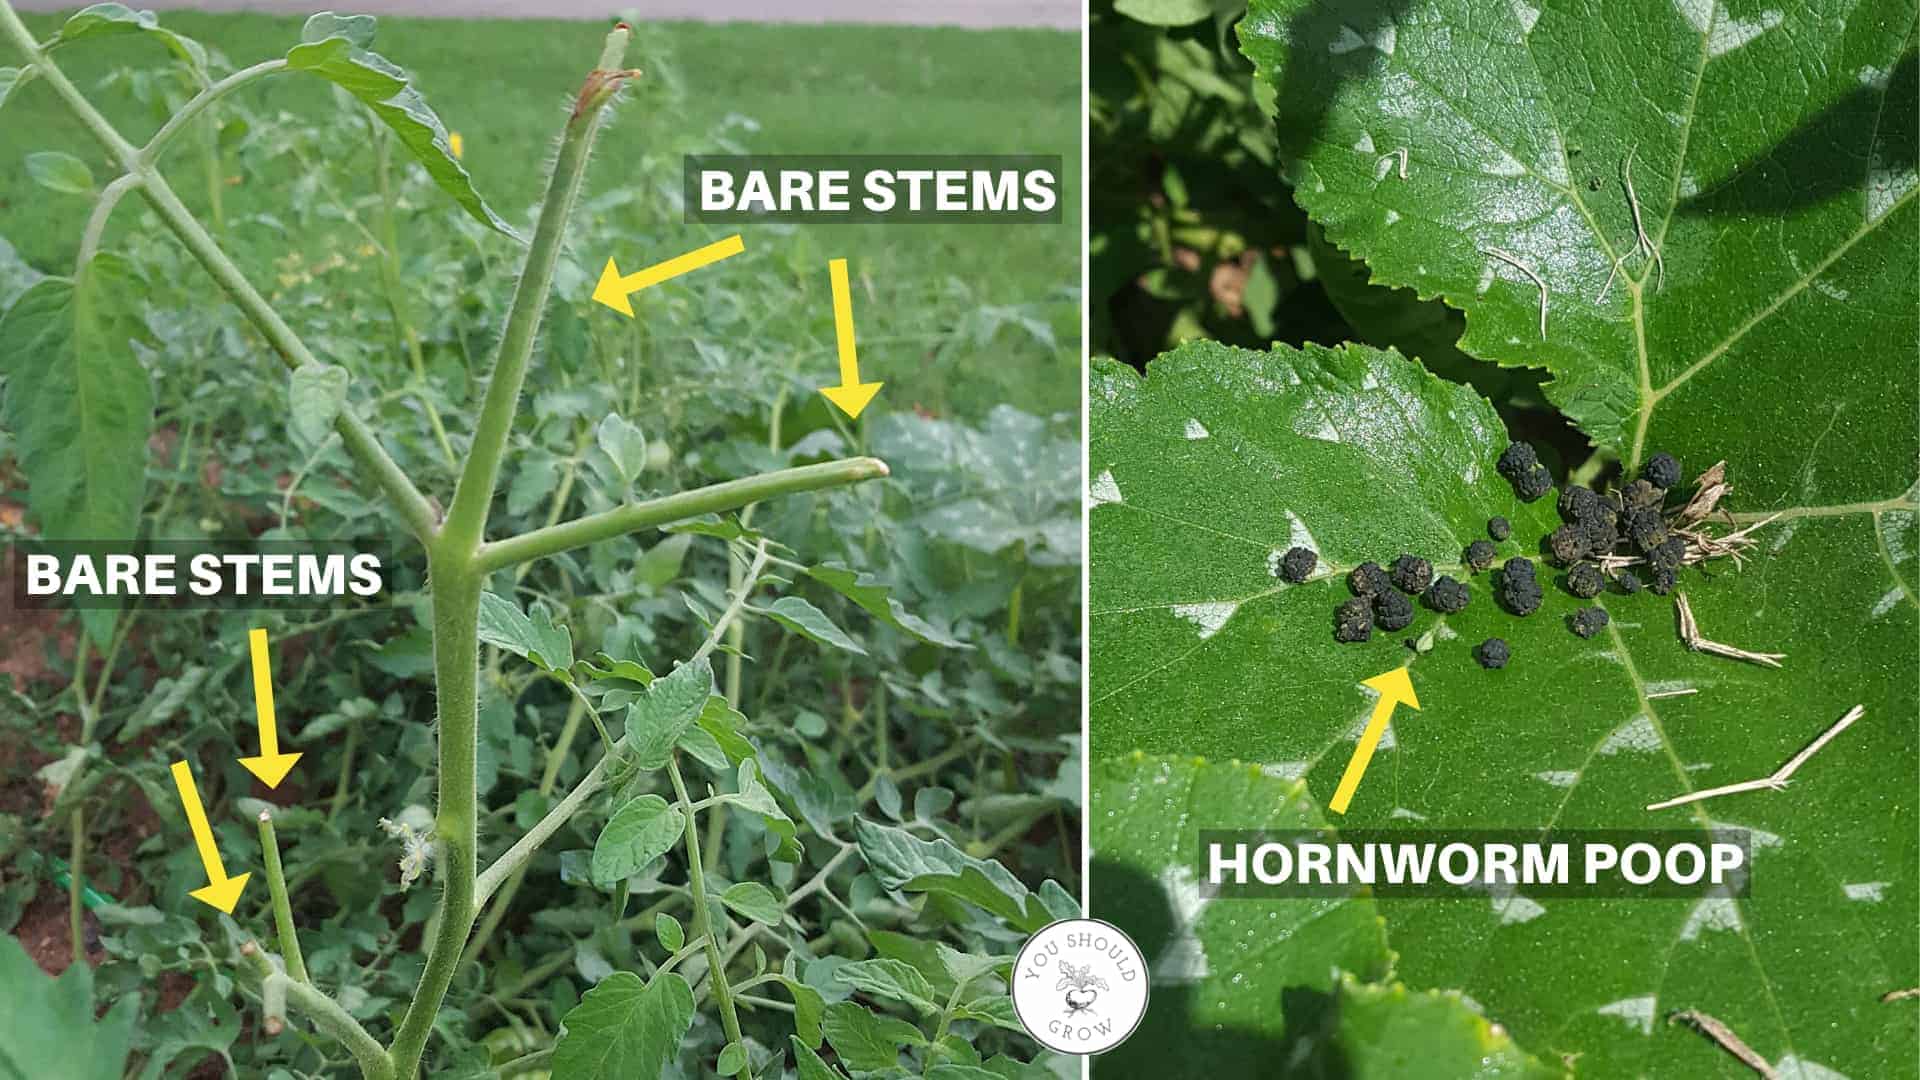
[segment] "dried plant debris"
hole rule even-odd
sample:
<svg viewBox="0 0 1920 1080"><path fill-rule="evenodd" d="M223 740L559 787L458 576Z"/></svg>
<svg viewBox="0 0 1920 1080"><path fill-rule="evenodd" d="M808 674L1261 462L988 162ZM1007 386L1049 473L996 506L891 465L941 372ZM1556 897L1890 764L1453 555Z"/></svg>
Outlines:
<svg viewBox="0 0 1920 1080"><path fill-rule="evenodd" d="M1317 553L1310 548L1295 546L1286 551L1281 560L1280 567L1280 576L1284 581L1295 584L1303 583L1309 578L1317 566L1318 560Z"/></svg>
<svg viewBox="0 0 1920 1080"><path fill-rule="evenodd" d="M1698 791L1649 805L1648 811L1658 810L1726 795L1758 790L1784 790L1791 776L1816 753L1864 715L1864 705L1856 705L1820 735L1770 775L1753 780Z"/></svg>
<svg viewBox="0 0 1920 1080"><path fill-rule="evenodd" d="M1889 1003L1912 998L1920 998L1920 986L1901 990L1890 991L1882 995L1879 1000L1882 1003Z"/></svg>
<svg viewBox="0 0 1920 1080"><path fill-rule="evenodd" d="M1685 593L1675 595L1679 635L1683 643L1693 651L1743 660L1778 669L1782 666L1779 661L1785 658L1785 653L1768 653L1751 651L1709 640L1701 634Z"/></svg>
<svg viewBox="0 0 1920 1080"><path fill-rule="evenodd" d="M1767 1080L1774 1080L1776 1073L1770 1064L1719 1020L1708 1014L1695 1010L1684 1010L1671 1014L1668 1018L1669 1024L1682 1024L1698 1031Z"/></svg>

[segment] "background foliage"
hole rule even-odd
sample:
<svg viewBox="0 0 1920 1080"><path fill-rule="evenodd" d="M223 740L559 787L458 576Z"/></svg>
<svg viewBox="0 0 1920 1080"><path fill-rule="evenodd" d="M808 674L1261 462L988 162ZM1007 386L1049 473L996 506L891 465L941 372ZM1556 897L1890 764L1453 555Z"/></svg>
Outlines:
<svg viewBox="0 0 1920 1080"><path fill-rule="evenodd" d="M1075 40L1046 33L673 26L644 29L629 60L647 72L621 102L564 257L493 527L503 533L763 469L858 451L889 460L889 481L761 506L751 523L798 561L849 567L845 578L784 572L783 598L714 657L717 681L799 841L799 862L768 860L770 827L757 813L708 811L703 861L725 895L736 964L790 986L747 1005L755 1066L792 1057L801 1070L993 1067L1002 1077L1033 1074L1034 1045L1012 1031L993 969L1025 934L1013 900L944 892L938 875L902 876L878 851L1002 863L1054 911L1078 893L1078 284L1073 244L1048 227L746 228L746 255L638 297L633 322L587 302L606 255L641 264L715 238L678 222L679 154L691 150L1058 150L1072 162L1078 98L1069 81L977 80L982 63L1013 73L1072 70ZM168 760L193 759L230 870L259 864L252 812L272 799L312 974L373 1029L406 1005L433 900L431 883L399 884L401 845L375 823L430 824L433 750L424 581L418 563L401 567L393 604L295 613L159 612L97 622L85 653L69 620L21 616L7 646L0 887L0 969L64 966L69 811L85 810L86 941L95 998L119 1002L93 1035L84 1005L0 1031L0 1061L31 1072L61 1045L98 1037L97 1074L320 1076L348 1067L337 1044L299 1031L266 1038L232 974L233 947L266 931L262 888L226 920L185 899L201 873L165 771ZM423 488L450 490L515 261L513 244L459 211L355 106L285 77L218 105L199 144L175 147L169 172L316 352L351 373L354 404ZM158 538L349 538L398 546L405 533L349 482L340 444L297 413L325 388L297 387L290 429L287 381L185 253L130 201L105 238L128 285L138 361L154 387L140 527ZM610 869L592 857L603 826L658 778L628 784L565 827L484 921L438 1027L431 1074L471 1076L552 1041L563 1017L673 1015L675 1003L638 999L633 989L673 952L690 907L677 854ZM408 65L464 145L464 162L494 208L520 228L594 30L560 22L463 23L382 21L380 49ZM572 656L664 665L695 650L741 572L718 521L703 533L653 534L584 550L493 582L533 628L564 627ZM597 735L569 692L495 632L484 662L480 754L483 859L536 821L591 763ZM58 148L57 169L8 169L0 197L0 308L43 275L67 273L99 163L31 81L8 99L0 157ZM130 133L147 132L190 88L130 37L62 53ZM856 429L836 422L813 389L832 375L825 260L844 254L853 265L863 361L889 388ZM285 740L307 757L270 797L233 760L253 752L244 631L269 628ZM284 18L179 16L166 23L209 43L214 71L283 52L299 32ZM637 1049L690 1076L711 1071L725 1039L704 1002L683 1020L692 1033ZM0 432L9 538L36 532L25 431ZM603 660L592 698L614 727L639 688ZM747 777L723 758L700 782L745 796ZM53 1002L85 999L86 969L73 968ZM909 618L889 611L854 574L873 574ZM10 1000L42 993L35 979L7 976ZM939 991L930 1013L911 992L918 978ZM699 955L679 965L704 999Z"/></svg>

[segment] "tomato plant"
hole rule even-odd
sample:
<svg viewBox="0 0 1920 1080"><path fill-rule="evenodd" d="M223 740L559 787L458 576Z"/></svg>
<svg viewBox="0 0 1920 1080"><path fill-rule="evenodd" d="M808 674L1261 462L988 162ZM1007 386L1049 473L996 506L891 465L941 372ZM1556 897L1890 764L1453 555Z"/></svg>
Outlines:
<svg viewBox="0 0 1920 1080"><path fill-rule="evenodd" d="M57 150L33 158L50 189L96 198L71 276L19 271L5 294L6 427L32 520L48 538L255 535L288 540L391 535L425 557L395 577L392 606L262 616L284 648L282 707L311 746L302 798L246 799L231 702L217 689L243 664L243 615L86 612L62 705L77 715L38 776L74 844L64 864L10 842L17 870L69 884L75 952L103 925L102 989L136 1005L156 977L186 1000L140 1026L124 1003L98 1021L66 996L20 1016L95 1047L98 1074L118 1076L130 1045L156 1074L211 1052L261 1071L419 1075L655 1076L674 1067L746 1076L913 1069L987 1068L1007 1077L1045 1073L1011 1015L1001 975L1021 934L1071 911L1077 788L1077 442L1070 423L1000 407L973 423L900 411L851 428L824 422L786 341L761 344L768 326L815 307L780 254L759 259L766 286L629 322L586 318L567 235L634 236L674 212L659 182L587 194L592 145L622 93L661 94L624 65L632 31L616 27L567 110L548 184L524 238L478 194L443 125L402 71L372 50L373 20L316 15L288 54L215 77L220 58L140 12L109 3L81 11L45 41L0 6L0 30L21 57L0 94L39 84L93 137L118 175L97 186L84 160ZM207 937L181 909L193 862L155 759L196 758L259 837L263 889ZM131 143L62 67L61 56L114 34L165 45L173 81L114 80L171 107L144 145ZM201 223L160 170L161 155L216 119L235 136L194 163L216 177L234 166L291 176L284 215ZM86 841L137 792L165 819L143 881L116 868L89 877ZM316 129L250 111L239 92L263 80L311 74L334 83L348 110ZM330 231L319 256L297 245L261 277L228 252L237 230ZM426 244L403 246L401 226L437 196L457 205ZM107 245L109 217L132 194L158 222ZM8 1034L0 1058L29 1069L57 1048ZM961 349L1026 319L1005 314L936 343ZM15 693L9 718L25 731L57 705ZM373 310L337 303L348 268L381 299ZM364 174L333 160L354 145L372 155ZM259 378L258 352L283 360L285 380ZM235 987L260 1003L257 1023L234 1012ZM369 881L367 866L398 862L400 881ZM59 983L67 995L91 974L80 962ZM149 492L148 445L166 462ZM202 270L233 306L209 304ZM223 849L244 835L222 820Z"/></svg>

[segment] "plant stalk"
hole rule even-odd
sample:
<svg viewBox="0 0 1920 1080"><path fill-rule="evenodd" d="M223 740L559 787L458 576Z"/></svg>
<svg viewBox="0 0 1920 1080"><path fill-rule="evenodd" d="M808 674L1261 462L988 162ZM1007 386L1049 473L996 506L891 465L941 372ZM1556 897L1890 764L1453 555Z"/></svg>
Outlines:
<svg viewBox="0 0 1920 1080"><path fill-rule="evenodd" d="M668 762L669 775L686 820L685 832L690 890L692 894L694 933L705 938L710 981L721 1015L723 1029L730 1043L742 1043L742 1037L735 1005L725 973L725 965L712 923L698 833L698 824L684 780L679 769L676 755ZM753 1080L750 1059L740 1073L742 1080Z"/></svg>
<svg viewBox="0 0 1920 1080"><path fill-rule="evenodd" d="M848 459L774 471L623 506L481 546L475 564L484 574L648 528L711 513L718 513L777 496L849 484L890 474L887 465L877 458Z"/></svg>
<svg viewBox="0 0 1920 1080"><path fill-rule="evenodd" d="M270 810L262 810L258 819L264 861L279 944L290 977L300 983L310 983L292 916L287 887Z"/></svg>

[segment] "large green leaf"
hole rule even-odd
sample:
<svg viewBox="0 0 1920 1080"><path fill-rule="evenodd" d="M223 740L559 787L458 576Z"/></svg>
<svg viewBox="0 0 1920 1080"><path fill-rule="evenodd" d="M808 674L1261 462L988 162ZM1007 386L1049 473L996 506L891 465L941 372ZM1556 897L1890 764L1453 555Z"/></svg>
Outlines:
<svg viewBox="0 0 1920 1080"><path fill-rule="evenodd" d="M1152 981L1148 1012L1125 1046L1099 1059L1096 1070L1102 1077L1212 1077L1260 1075L1273 1061L1284 1061L1312 1032L1302 1033L1296 1012L1323 1010L1341 970L1372 980L1386 976L1392 961L1380 920L1371 900L1213 901L1202 897L1194 862L1201 829L1320 829L1325 824L1301 780L1278 779L1249 764L1215 765L1135 754L1097 764L1089 780L1090 814L1095 823L1091 891L1094 915L1119 925L1142 951Z"/></svg>
<svg viewBox="0 0 1920 1080"><path fill-rule="evenodd" d="M1359 681L1409 661L1422 710L1398 713L1342 823L1360 827L1704 829L1714 822L1756 830L1755 894L1749 899L1539 901L1526 897L1383 901L1401 978L1412 986L1462 989L1543 1058L1575 1054L1586 1075L1724 1075L1731 1060L1700 1036L1657 1020L1693 1008L1718 1017L1786 1073L1792 1062L1862 1078L1917 1055L1913 1019L1878 1003L1880 993L1916 982L1916 725L1916 517L1911 495L1890 506L1796 508L1764 531L1746 566L1682 576L1702 631L1719 640L1788 653L1783 672L1686 651L1677 640L1672 596L1604 596L1613 623L1591 642L1572 636L1563 620L1579 604L1544 573L1546 605L1524 620L1494 606L1484 574L1466 611L1351 646L1333 642L1331 616L1350 566L1411 550L1458 574L1459 550L1497 513L1515 522L1505 555L1532 548L1552 523L1552 496L1522 507L1492 468L1506 438L1487 403L1395 355L1358 346L1258 354L1198 343L1156 360L1145 375L1102 364L1091 383L1091 737L1098 757L1133 749L1250 760L1329 797L1373 702ZM1811 759L1786 792L1757 792L1651 813L1644 807L1674 794L1768 775L1858 702L1867 717ZM1321 575L1292 587L1274 577L1274 555L1294 543L1318 549ZM1478 668L1469 649L1490 635L1512 642L1513 661L1501 672ZM1748 437L1734 431L1724 443L1740 512ZM1097 853L1126 838L1098 808L1091 817Z"/></svg>
<svg viewBox="0 0 1920 1080"><path fill-rule="evenodd" d="M516 235L475 190L470 176L454 155L444 124L411 82L407 73L370 49L375 21L371 16L340 17L326 11L312 16L302 29L302 43L290 49L286 57L290 69L309 72L337 84L363 103L393 131L402 146L424 167L433 181L475 219L507 236Z"/></svg>
<svg viewBox="0 0 1920 1080"><path fill-rule="evenodd" d="M944 839L923 840L904 830L856 817L853 828L863 858L884 887L909 892L931 892L951 895L1001 917L1030 934L1048 923L1077 914L1072 899L1050 880L1039 892L1032 892L998 861L972 858Z"/></svg>
<svg viewBox="0 0 1920 1080"><path fill-rule="evenodd" d="M1825 0L1784 5L1747 0L1380 0L1256 0L1239 30L1244 50L1276 92L1280 141L1296 197L1336 245L1363 258L1379 282L1441 297L1468 314L1462 350L1487 360L1549 369L1548 396L1600 444L1617 448L1631 466L1659 448L1700 464L1731 457L1749 506L1875 503L1906 491L1920 447L1912 345L1920 331L1915 289L1920 100L1913 0ZM1536 288L1527 271L1543 280L1550 305L1543 341ZM1657 262L1636 247L1635 208Z"/></svg>
<svg viewBox="0 0 1920 1080"><path fill-rule="evenodd" d="M648 983L632 972L614 972L585 993L578 1004L565 1015L552 1062L553 1075L572 1080L629 1080L636 1077L658 1077L673 1060L694 1019L694 1003L690 985L676 972L663 973Z"/></svg>
<svg viewBox="0 0 1920 1080"><path fill-rule="evenodd" d="M70 540L132 540L145 496L147 445L153 418L153 396L149 377L130 343L139 328L130 314L132 297L141 285L119 257L103 253L91 259L75 280L46 278L22 294L0 320L0 376L5 376L5 399L0 421L16 438L14 449L32 482L27 499L45 537Z"/></svg>
<svg viewBox="0 0 1920 1080"><path fill-rule="evenodd" d="M122 1074L140 1004L138 995L122 995L96 1023L91 970L86 964L72 966L58 979L46 975L13 937L0 936L0 998L6 999L0 1010L0 1076L28 1080L44 1077L63 1077L75 1080L117 1080Z"/></svg>

